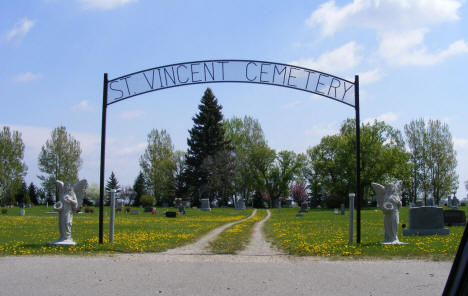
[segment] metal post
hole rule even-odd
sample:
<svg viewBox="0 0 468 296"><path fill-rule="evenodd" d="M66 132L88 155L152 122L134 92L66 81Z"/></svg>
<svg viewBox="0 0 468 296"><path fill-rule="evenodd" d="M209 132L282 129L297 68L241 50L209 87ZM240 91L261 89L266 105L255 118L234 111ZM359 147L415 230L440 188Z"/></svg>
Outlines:
<svg viewBox="0 0 468 296"><path fill-rule="evenodd" d="M357 208L356 234L357 236L356 241L359 245L361 241L361 183L361 179L360 175L361 171L360 158L361 154L360 145L360 123L359 90L359 76L355 74L355 102L356 120L355 118L356 124L356 188L357 204Z"/></svg>
<svg viewBox="0 0 468 296"><path fill-rule="evenodd" d="M110 201L111 199L110 208L110 219L109 238L109 243L112 243L114 240L114 231L115 205L115 199L116 191L115 189L111 189L110 192Z"/></svg>
<svg viewBox="0 0 468 296"><path fill-rule="evenodd" d="M353 239L354 221L354 201L355 195L354 193L350 193L349 196L349 244L351 244L353 243Z"/></svg>
<svg viewBox="0 0 468 296"><path fill-rule="evenodd" d="M105 163L105 153L106 131L106 122L107 100L107 94L108 78L107 73L104 73L103 96L102 122L101 137L101 149L100 172L100 193L99 216L99 243L103 245L103 230L104 208L104 185Z"/></svg>

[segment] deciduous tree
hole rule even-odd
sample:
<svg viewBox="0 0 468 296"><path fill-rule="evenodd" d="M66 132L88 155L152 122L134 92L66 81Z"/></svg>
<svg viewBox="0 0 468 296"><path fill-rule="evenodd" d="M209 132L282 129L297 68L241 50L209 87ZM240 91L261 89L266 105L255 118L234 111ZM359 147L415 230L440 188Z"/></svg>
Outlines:
<svg viewBox="0 0 468 296"><path fill-rule="evenodd" d="M174 147L169 134L164 129L159 132L157 129L153 129L148 135L147 141L148 141L147 147L140 159L140 164L145 180L146 185L156 199L157 203L167 202L174 197L174 174L175 170Z"/></svg>
<svg viewBox="0 0 468 296"><path fill-rule="evenodd" d="M17 131L11 132L9 126L4 126L0 134L0 204L10 203L13 204L15 195L22 185L22 181L27 171L27 167L23 161L25 147L21 138L21 134ZM10 202L6 202L8 198Z"/></svg>
<svg viewBox="0 0 468 296"><path fill-rule="evenodd" d="M449 195L458 188L458 176L456 172L457 161L456 158L456 153L453 147L453 141L447 124L443 123L438 120L430 120L426 123L422 118L411 122L405 126L405 132L411 155L411 160L414 166L412 174L413 178L412 189L413 201L419 194L426 200L429 196L433 197L436 203Z"/></svg>
<svg viewBox="0 0 468 296"><path fill-rule="evenodd" d="M38 165L40 170L43 174L38 176L47 192L54 194L57 199L58 195L56 185L56 180L74 182L78 181L78 171L82 164L80 143L69 134L64 126L56 127L51 133L51 136L42 147L39 156Z"/></svg>
<svg viewBox="0 0 468 296"><path fill-rule="evenodd" d="M234 187L237 195L240 195L246 201L252 197L255 190L255 177L254 167L251 166L249 162L249 154L253 152L253 147L266 147L267 145L262 128L258 120L248 116L242 118L234 117L223 122L225 130L225 138L227 142L229 142L235 153L234 157L235 163Z"/></svg>
<svg viewBox="0 0 468 296"><path fill-rule="evenodd" d="M348 194L356 191L355 124L354 119L349 119L342 124L339 134L324 137L319 144L307 150L309 170L314 173L315 182L321 186L328 196L327 199L334 200L336 204L347 203ZM371 197L370 182L385 183L398 179L403 181L406 189L408 187L410 170L409 155L404 148L404 143L400 132L383 122L375 121L371 123L362 123L361 128L361 191L363 195L363 201Z"/></svg>

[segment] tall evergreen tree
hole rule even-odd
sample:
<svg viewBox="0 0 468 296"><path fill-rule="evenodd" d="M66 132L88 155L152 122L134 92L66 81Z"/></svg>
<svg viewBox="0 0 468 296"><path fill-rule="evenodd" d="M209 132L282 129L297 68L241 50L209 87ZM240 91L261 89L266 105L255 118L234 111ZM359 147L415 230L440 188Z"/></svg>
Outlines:
<svg viewBox="0 0 468 296"><path fill-rule="evenodd" d="M189 138L187 139L188 149L186 157L186 169L184 174L194 205L198 205L200 198L207 197L211 200L215 197L215 193L208 189L208 172L203 166L203 162L209 157L214 157L216 153L228 149L227 144L224 138L223 117L221 112L222 106L218 102L211 89L207 88L201 100L201 104L198 106L199 112L193 119L194 125L189 132Z"/></svg>
<svg viewBox="0 0 468 296"><path fill-rule="evenodd" d="M21 204L23 205L30 204L30 198L28 192L27 186L25 182L23 181L21 185L20 189L17 193L15 197L16 202L21 205Z"/></svg>
<svg viewBox="0 0 468 296"><path fill-rule="evenodd" d="M120 188L119 182L118 181L113 171L112 171L110 176L107 182L105 187L106 191L111 191L109 190L114 189L118 191ZM110 192L105 199L105 204L110 204Z"/></svg>
<svg viewBox="0 0 468 296"><path fill-rule="evenodd" d="M117 190L121 188L120 187L119 183L113 171L112 171L110 176L107 182L105 187L108 191L112 189L113 189Z"/></svg>
<svg viewBox="0 0 468 296"><path fill-rule="evenodd" d="M133 189L135 193L135 196L133 204L135 206L139 206L140 204L140 197L146 194L146 189L145 180L143 172L140 171L138 176L137 177L133 186Z"/></svg>
<svg viewBox="0 0 468 296"><path fill-rule="evenodd" d="M31 201L34 205L38 205L39 203L39 198L38 194L37 189L33 183L31 182L29 186L28 187L28 193Z"/></svg>

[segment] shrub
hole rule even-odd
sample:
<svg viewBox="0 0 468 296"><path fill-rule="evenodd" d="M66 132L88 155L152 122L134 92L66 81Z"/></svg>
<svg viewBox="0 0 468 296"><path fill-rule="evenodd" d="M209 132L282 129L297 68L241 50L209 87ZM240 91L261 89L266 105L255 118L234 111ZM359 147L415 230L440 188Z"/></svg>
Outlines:
<svg viewBox="0 0 468 296"><path fill-rule="evenodd" d="M2 214L7 214L8 211L7 208L2 208L1 211Z"/></svg>
<svg viewBox="0 0 468 296"><path fill-rule="evenodd" d="M142 196L141 196L139 201L142 206L146 208L147 207L152 207L155 202L155 198L153 196L149 195L144 195Z"/></svg>

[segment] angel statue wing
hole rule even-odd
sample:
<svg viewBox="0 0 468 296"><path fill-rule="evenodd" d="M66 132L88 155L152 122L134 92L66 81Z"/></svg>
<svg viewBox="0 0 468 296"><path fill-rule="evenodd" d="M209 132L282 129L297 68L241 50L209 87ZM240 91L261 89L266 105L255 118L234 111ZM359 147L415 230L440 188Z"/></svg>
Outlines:
<svg viewBox="0 0 468 296"><path fill-rule="evenodd" d="M372 182L371 185L374 190L376 194L376 196L377 206L380 207L383 202L385 194L385 188L383 185L376 183Z"/></svg>
<svg viewBox="0 0 468 296"><path fill-rule="evenodd" d="M82 206L83 200L85 196L85 191L88 185L87 181L88 180L84 179L78 182L73 185L73 189L75 193L77 200L78 203L77 206L78 209Z"/></svg>
<svg viewBox="0 0 468 296"><path fill-rule="evenodd" d="M58 196L56 196L56 201L59 201L61 196L63 195L64 187L64 182L60 181L61 180L56 180L56 184L58 191Z"/></svg>

